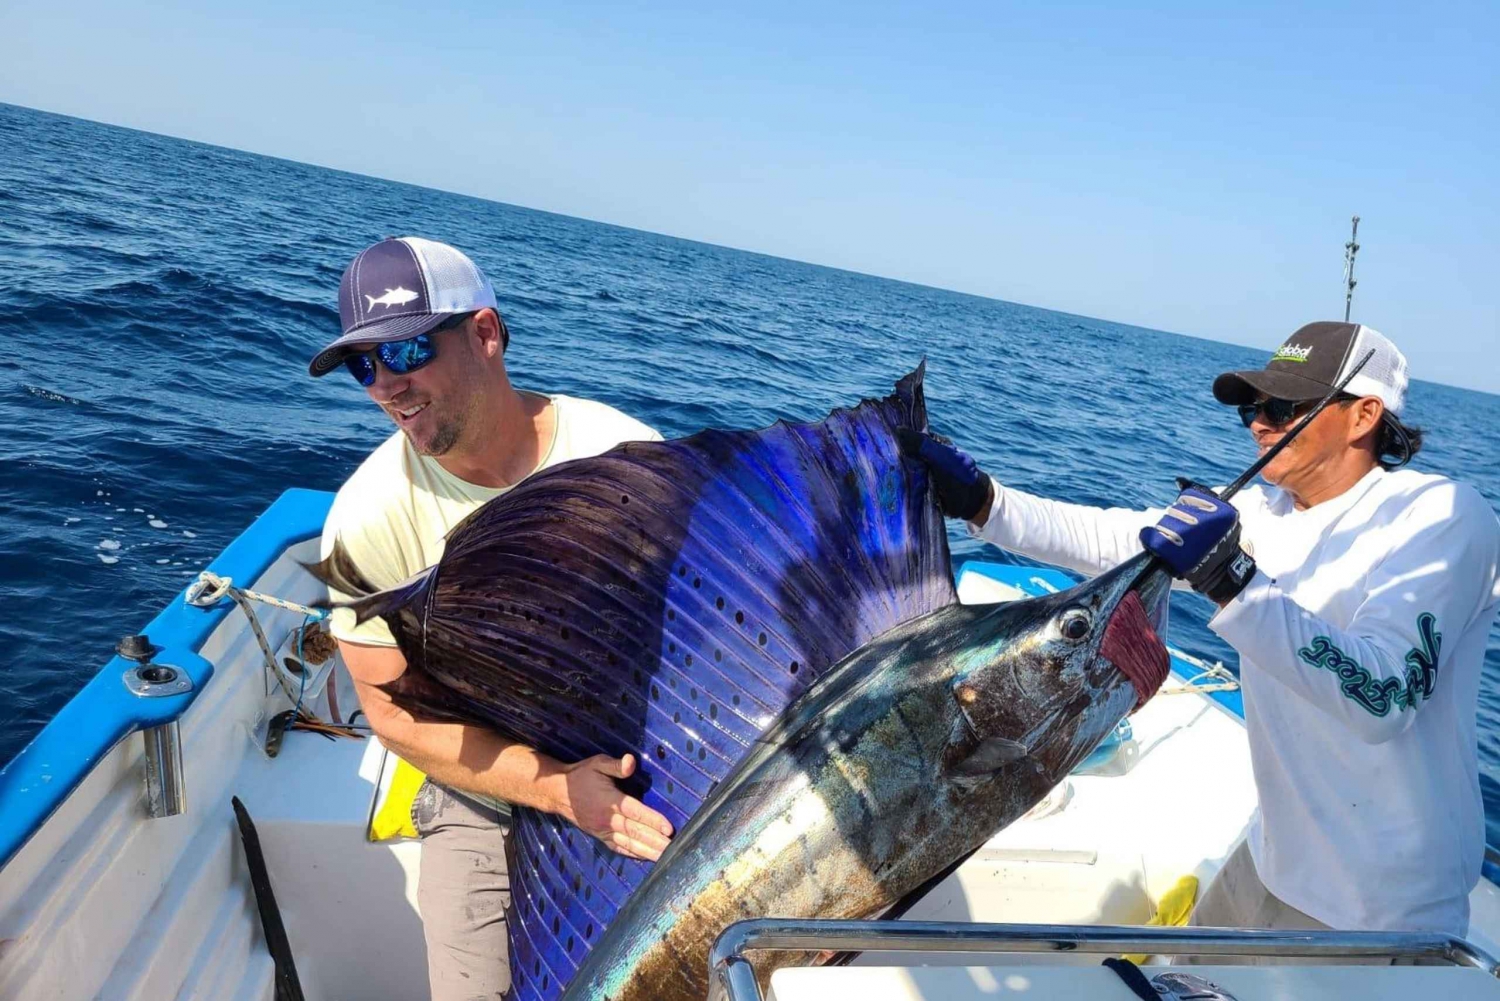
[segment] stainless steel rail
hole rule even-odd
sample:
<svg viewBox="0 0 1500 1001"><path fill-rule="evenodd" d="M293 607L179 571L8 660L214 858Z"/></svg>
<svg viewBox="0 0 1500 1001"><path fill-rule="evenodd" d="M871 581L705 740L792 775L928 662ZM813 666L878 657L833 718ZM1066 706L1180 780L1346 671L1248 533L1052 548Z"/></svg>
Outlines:
<svg viewBox="0 0 1500 1001"><path fill-rule="evenodd" d="M944 953L1034 953L1065 952L1097 954L1133 953L1327 958L1434 959L1476 968L1500 978L1500 962L1464 939L1438 934L1154 927L808 920L767 918L737 922L722 932L711 951L709 1001L763 1001L747 952L762 950L939 952Z"/></svg>

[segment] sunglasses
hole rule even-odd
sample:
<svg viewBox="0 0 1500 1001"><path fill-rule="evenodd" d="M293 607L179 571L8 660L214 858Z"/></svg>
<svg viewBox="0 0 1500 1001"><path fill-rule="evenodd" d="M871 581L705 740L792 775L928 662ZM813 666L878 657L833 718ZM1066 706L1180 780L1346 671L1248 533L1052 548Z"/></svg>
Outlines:
<svg viewBox="0 0 1500 1001"><path fill-rule="evenodd" d="M376 377L375 358L394 374L404 375L426 366L436 357L436 346L432 338L438 333L456 327L474 314L466 313L457 315L428 331L403 340L381 343L366 351L348 356L344 362L345 366L361 386L368 387L374 384Z"/></svg>
<svg viewBox="0 0 1500 1001"><path fill-rule="evenodd" d="M1314 400L1302 401L1293 401L1276 398L1269 398L1263 401L1239 405L1237 411L1244 426L1249 429L1258 416L1272 428L1279 428L1284 426L1313 409L1318 401ZM1334 397L1334 403L1348 403L1358 398L1346 393L1341 393Z"/></svg>

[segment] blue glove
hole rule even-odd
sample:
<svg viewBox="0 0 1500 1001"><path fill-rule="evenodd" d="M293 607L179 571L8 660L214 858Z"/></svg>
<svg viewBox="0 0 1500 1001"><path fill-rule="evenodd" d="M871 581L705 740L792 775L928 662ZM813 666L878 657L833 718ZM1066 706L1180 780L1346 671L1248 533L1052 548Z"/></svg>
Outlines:
<svg viewBox="0 0 1500 1001"><path fill-rule="evenodd" d="M1140 539L1144 547L1162 559L1176 577L1186 580L1192 588L1222 606L1239 594L1256 572L1255 560L1240 547L1241 528L1237 510L1210 490L1187 480L1179 480L1180 495L1155 525L1142 529Z"/></svg>
<svg viewBox="0 0 1500 1001"><path fill-rule="evenodd" d="M971 521L983 512L987 517L993 498L993 488L989 477L982 472L971 457L941 437L904 428L897 428L897 439L902 453L925 464L937 492L941 509L946 516Z"/></svg>

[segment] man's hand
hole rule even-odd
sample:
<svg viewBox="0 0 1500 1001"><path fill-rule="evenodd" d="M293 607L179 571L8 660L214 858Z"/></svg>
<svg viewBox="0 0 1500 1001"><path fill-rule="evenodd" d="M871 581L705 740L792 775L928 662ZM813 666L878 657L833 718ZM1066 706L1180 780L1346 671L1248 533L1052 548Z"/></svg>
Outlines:
<svg viewBox="0 0 1500 1001"><path fill-rule="evenodd" d="M1162 559L1176 577L1186 580L1194 589L1222 607L1242 591L1256 571L1255 560L1240 547L1241 528L1237 510L1210 490L1186 480L1179 480L1181 494L1156 525L1141 529L1140 539L1144 547Z"/></svg>
<svg viewBox="0 0 1500 1001"><path fill-rule="evenodd" d="M565 785L566 807L557 812L620 854L651 861L658 859L667 846L673 830L669 820L620 789L615 780L627 778L635 772L637 765L635 756L627 754L618 759L600 754L564 767L562 777Z"/></svg>
<svg viewBox="0 0 1500 1001"><path fill-rule="evenodd" d="M989 477L982 472L971 457L948 442L930 434L899 428L897 432L898 444L903 454L925 464L938 494L941 509L946 516L972 522L981 527L988 516L993 500L993 487Z"/></svg>

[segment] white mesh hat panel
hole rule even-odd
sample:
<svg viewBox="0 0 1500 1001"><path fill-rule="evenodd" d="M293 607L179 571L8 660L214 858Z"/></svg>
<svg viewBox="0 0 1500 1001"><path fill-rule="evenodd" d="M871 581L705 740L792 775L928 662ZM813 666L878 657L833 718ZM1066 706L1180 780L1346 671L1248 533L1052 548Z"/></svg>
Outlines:
<svg viewBox="0 0 1500 1001"><path fill-rule="evenodd" d="M498 308L492 286L475 264L465 255L449 245L417 237L401 237L401 241L411 248L417 259L427 282L430 307L433 312L468 312L484 308Z"/></svg>
<svg viewBox="0 0 1500 1001"><path fill-rule="evenodd" d="M1374 329L1360 325L1339 377L1340 381L1372 348L1375 353L1347 386L1346 391L1356 396L1380 397L1389 413L1399 415L1404 405L1409 380L1407 362L1404 356L1389 339Z"/></svg>

